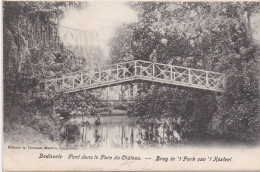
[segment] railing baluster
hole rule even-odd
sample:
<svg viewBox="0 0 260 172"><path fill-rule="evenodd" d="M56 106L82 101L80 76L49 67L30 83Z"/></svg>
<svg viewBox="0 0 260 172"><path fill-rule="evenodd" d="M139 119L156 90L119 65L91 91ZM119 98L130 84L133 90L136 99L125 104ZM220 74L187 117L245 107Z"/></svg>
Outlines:
<svg viewBox="0 0 260 172"><path fill-rule="evenodd" d="M155 65L156 64L152 63L152 77L154 80L155 72Z"/></svg>
<svg viewBox="0 0 260 172"><path fill-rule="evenodd" d="M119 78L119 72L118 65L116 65L117 75L117 81Z"/></svg>
<svg viewBox="0 0 260 172"><path fill-rule="evenodd" d="M189 84L192 84L192 80L191 69L188 69L189 75Z"/></svg>
<svg viewBox="0 0 260 172"><path fill-rule="evenodd" d="M206 71L206 86L209 87L209 82L208 71Z"/></svg>
<svg viewBox="0 0 260 172"><path fill-rule="evenodd" d="M109 80L109 70L107 70L106 73L107 76L106 77L107 83Z"/></svg>
<svg viewBox="0 0 260 172"><path fill-rule="evenodd" d="M173 74L172 67L170 67L170 76L171 82L173 80L173 76L171 75Z"/></svg>
<svg viewBox="0 0 260 172"><path fill-rule="evenodd" d="M123 69L123 78L126 78L126 74L125 76L126 70L126 65Z"/></svg>
<svg viewBox="0 0 260 172"><path fill-rule="evenodd" d="M137 75L137 61L135 61L134 64L135 65L134 68L135 69L134 73L134 77L138 76Z"/></svg>

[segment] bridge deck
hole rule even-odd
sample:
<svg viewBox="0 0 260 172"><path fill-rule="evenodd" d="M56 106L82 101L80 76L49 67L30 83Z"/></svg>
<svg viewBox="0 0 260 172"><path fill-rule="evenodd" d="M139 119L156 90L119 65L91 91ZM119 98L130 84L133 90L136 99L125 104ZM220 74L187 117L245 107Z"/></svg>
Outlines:
<svg viewBox="0 0 260 172"><path fill-rule="evenodd" d="M166 64L147 62L148 61L134 60L136 61L131 61L93 69L69 73L60 77L55 77L49 78L44 81L45 89L54 91L59 92L66 92L64 93L75 92L81 90L85 90L107 86L120 83L127 82L135 80L144 80L168 84L177 85L201 89L216 91L223 91L225 82L225 75L221 73L195 69L185 67L175 66Z"/></svg>

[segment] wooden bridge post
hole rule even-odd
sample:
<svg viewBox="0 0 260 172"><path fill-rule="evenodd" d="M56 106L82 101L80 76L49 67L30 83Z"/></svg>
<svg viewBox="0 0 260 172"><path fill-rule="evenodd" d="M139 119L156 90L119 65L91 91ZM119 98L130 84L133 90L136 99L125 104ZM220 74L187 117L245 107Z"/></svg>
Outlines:
<svg viewBox="0 0 260 172"><path fill-rule="evenodd" d="M134 77L136 77L137 73L137 61L134 61L134 63L135 67L134 65L135 72L134 73Z"/></svg>
<svg viewBox="0 0 260 172"><path fill-rule="evenodd" d="M188 69L189 75L189 84L192 84L192 78L191 73L191 69Z"/></svg>
<svg viewBox="0 0 260 172"><path fill-rule="evenodd" d="M118 65L116 65L117 75L117 81L119 78L119 72Z"/></svg>
<svg viewBox="0 0 260 172"><path fill-rule="evenodd" d="M155 74L155 65L156 64L152 63L152 78L154 78Z"/></svg>
<svg viewBox="0 0 260 172"><path fill-rule="evenodd" d="M109 80L109 73L110 72L106 71L106 77L107 83Z"/></svg>
<svg viewBox="0 0 260 172"><path fill-rule="evenodd" d="M126 78L126 74L125 76L126 71L126 67L124 68L123 69L123 78Z"/></svg>
<svg viewBox="0 0 260 172"><path fill-rule="evenodd" d="M206 86L209 87L209 82L208 71L206 71Z"/></svg>
<svg viewBox="0 0 260 172"><path fill-rule="evenodd" d="M172 82L173 78L173 76L172 73L173 75L172 67L170 67L170 78Z"/></svg>
<svg viewBox="0 0 260 172"><path fill-rule="evenodd" d="M176 75L175 77L176 72L174 72L172 71L172 72L173 76L173 80L175 83L176 79ZM173 70L174 69L175 71L175 68L172 67L172 70Z"/></svg>

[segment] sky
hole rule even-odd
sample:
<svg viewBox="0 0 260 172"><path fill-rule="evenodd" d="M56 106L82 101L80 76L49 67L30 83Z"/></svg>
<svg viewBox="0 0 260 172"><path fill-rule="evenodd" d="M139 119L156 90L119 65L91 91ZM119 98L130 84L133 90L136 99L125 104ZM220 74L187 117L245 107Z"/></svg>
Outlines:
<svg viewBox="0 0 260 172"><path fill-rule="evenodd" d="M119 27L124 24L128 24L133 23L138 21L137 13L132 9L124 2L104 2L101 1L97 2L89 2L89 6L81 10L71 8L66 11L64 17L60 23L60 36L63 41L65 45L71 45L76 44L87 48L94 46L94 47L98 46L102 48L105 52L109 52L109 42L115 34L115 30ZM73 30L69 35L67 34L68 30ZM83 36L85 31L86 38ZM77 38L77 40L74 39Z"/></svg>

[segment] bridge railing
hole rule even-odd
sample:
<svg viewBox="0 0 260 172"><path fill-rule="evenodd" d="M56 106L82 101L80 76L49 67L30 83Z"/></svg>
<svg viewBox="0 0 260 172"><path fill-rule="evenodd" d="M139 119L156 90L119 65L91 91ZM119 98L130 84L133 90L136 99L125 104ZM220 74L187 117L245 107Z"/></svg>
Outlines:
<svg viewBox="0 0 260 172"><path fill-rule="evenodd" d="M55 77L49 78L44 81L45 88L53 91L72 92L85 89L89 89L96 88L108 85L129 81L136 79L146 80L151 81L169 84L185 86L190 87L210 90L215 91L222 91L224 88L225 78L224 74L220 73L177 66L167 64L155 63L139 60L134 60L136 61L131 61L87 70L69 73L60 77Z"/></svg>

